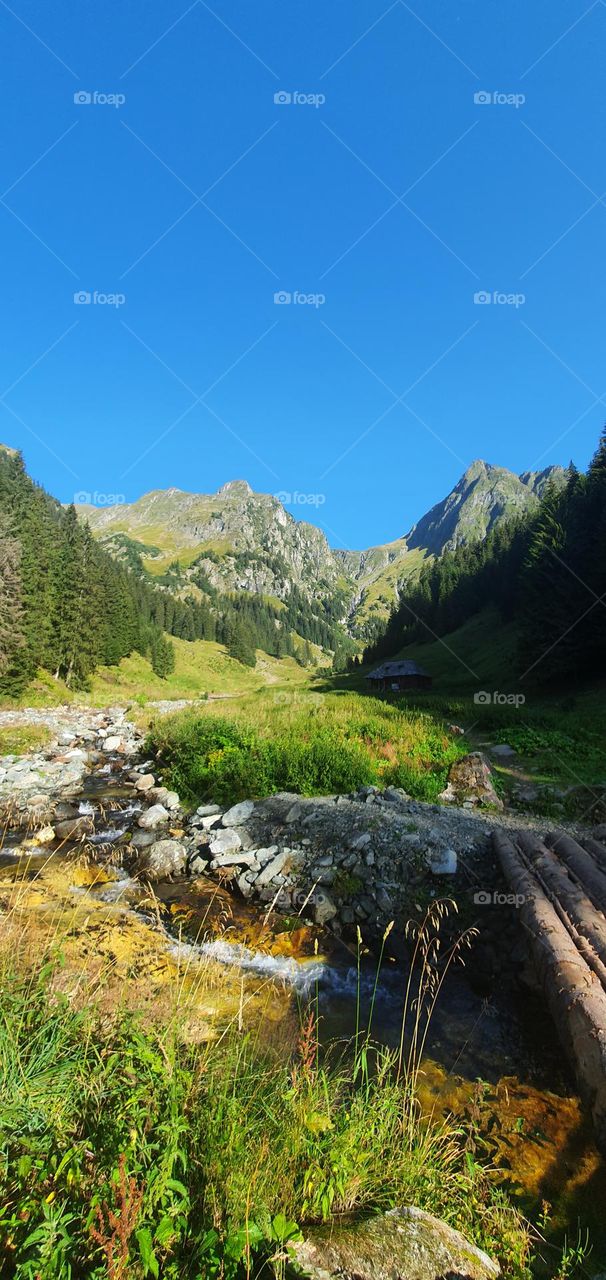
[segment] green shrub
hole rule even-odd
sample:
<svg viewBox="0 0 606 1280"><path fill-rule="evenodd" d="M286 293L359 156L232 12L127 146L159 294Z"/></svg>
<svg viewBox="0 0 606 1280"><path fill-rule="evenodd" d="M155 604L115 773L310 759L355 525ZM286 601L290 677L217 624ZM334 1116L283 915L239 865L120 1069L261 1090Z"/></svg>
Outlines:
<svg viewBox="0 0 606 1280"><path fill-rule="evenodd" d="M291 790L306 795L340 792L355 789L375 779L376 770L369 754L360 744L340 740L337 734L321 726L315 726L305 738L282 733L269 738L260 737L252 728L219 717L189 715L163 718L151 727L149 744L165 764L165 775L171 786L187 799L211 799L219 803L230 803L249 796L264 796L279 790Z"/></svg>

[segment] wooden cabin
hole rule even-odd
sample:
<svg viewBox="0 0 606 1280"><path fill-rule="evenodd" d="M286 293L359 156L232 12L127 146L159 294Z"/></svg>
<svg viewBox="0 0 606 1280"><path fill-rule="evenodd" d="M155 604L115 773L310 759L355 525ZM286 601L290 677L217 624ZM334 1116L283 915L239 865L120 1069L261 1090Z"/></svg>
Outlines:
<svg viewBox="0 0 606 1280"><path fill-rule="evenodd" d="M406 660L387 661L366 676L373 689L382 692L398 692L416 690L430 690L432 686L432 677L414 661Z"/></svg>

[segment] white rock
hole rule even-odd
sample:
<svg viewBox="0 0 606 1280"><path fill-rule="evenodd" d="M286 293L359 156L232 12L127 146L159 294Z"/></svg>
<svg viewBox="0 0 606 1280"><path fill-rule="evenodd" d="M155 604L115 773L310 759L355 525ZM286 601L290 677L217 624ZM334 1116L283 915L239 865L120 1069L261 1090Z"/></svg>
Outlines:
<svg viewBox="0 0 606 1280"><path fill-rule="evenodd" d="M143 812L138 821L139 827L148 830L152 830L166 822L169 818L169 814L165 807L160 804L155 804Z"/></svg>
<svg viewBox="0 0 606 1280"><path fill-rule="evenodd" d="M252 814L254 810L254 803L249 800L245 800L234 806L223 814L223 822L225 827L239 826L246 822Z"/></svg>
<svg viewBox="0 0 606 1280"><path fill-rule="evenodd" d="M145 774L137 778L134 784L136 790L143 792L147 791L154 787L155 783L155 780L152 774Z"/></svg>
<svg viewBox="0 0 606 1280"><path fill-rule="evenodd" d="M241 849L242 843L239 834L234 829L225 829L217 832L214 837L209 846L210 853L215 857L236 852Z"/></svg>
<svg viewBox="0 0 606 1280"><path fill-rule="evenodd" d="M221 810L219 806L215 804L206 804L198 807L196 811L196 816L202 817L220 814Z"/></svg>
<svg viewBox="0 0 606 1280"><path fill-rule="evenodd" d="M43 845L50 842L55 839L55 831L52 826L48 825L36 831L32 840L32 844L39 845Z"/></svg>
<svg viewBox="0 0 606 1280"><path fill-rule="evenodd" d="M121 737L116 735L105 738L104 749L108 752L112 752L117 751L120 746L122 741Z"/></svg>
<svg viewBox="0 0 606 1280"><path fill-rule="evenodd" d="M156 842L150 846L145 855L145 868L148 875L154 879L161 879L174 874L178 874L183 871L186 861L186 853L184 847L178 841L171 839L164 839Z"/></svg>
<svg viewBox="0 0 606 1280"><path fill-rule="evenodd" d="M246 867L253 870L259 868L254 852L249 852L235 851L235 852L221 854L214 858L210 865L213 870L221 867L238 866Z"/></svg>
<svg viewBox="0 0 606 1280"><path fill-rule="evenodd" d="M205 831L210 831L219 825L221 821L221 817L220 814L203 816L200 824Z"/></svg>
<svg viewBox="0 0 606 1280"><path fill-rule="evenodd" d="M427 854L427 864L431 872L435 875L452 875L456 873L457 869L457 853L452 849L447 849L440 851L432 851Z"/></svg>
<svg viewBox="0 0 606 1280"><path fill-rule="evenodd" d="M259 875L255 883L255 887L262 888L270 884L274 877L280 873L290 856L290 850L284 850L270 860Z"/></svg>

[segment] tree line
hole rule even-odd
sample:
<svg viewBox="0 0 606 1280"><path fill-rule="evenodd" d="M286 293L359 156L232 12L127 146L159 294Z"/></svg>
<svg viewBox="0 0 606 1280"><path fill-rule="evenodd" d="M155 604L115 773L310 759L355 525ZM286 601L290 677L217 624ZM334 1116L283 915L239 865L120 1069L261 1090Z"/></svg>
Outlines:
<svg viewBox="0 0 606 1280"><path fill-rule="evenodd" d="M183 598L175 593L183 584L176 582L172 588L155 582L131 557L117 558L95 540L88 526L80 521L73 506L65 508L29 478L20 455L0 447L0 693L18 697L41 668L74 687L84 688L98 665L113 665L136 650L149 658L157 675L166 676L175 668L174 648L165 633L186 640L216 640L241 662L254 666L256 648L276 657L294 656L305 665L314 662L312 643L335 648L340 629L334 614L338 605L331 601L319 606L325 613L321 618L296 587L285 607L246 592L222 595L209 585L201 599Z"/></svg>
<svg viewBox="0 0 606 1280"><path fill-rule="evenodd" d="M364 662L391 657L412 642L430 641L455 630L487 606L495 606L504 622L514 622L517 645L517 665L520 672L531 672L538 683L602 673L606 628L606 427L586 474L581 473L570 463L565 486L548 485L536 511L497 525L484 541L447 552L422 568L417 582L404 588L382 632L364 650Z"/></svg>

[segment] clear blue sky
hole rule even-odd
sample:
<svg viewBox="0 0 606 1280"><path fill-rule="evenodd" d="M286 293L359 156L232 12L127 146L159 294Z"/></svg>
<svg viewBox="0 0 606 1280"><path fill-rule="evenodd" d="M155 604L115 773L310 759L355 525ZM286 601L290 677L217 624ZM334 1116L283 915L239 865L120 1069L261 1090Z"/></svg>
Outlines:
<svg viewBox="0 0 606 1280"><path fill-rule="evenodd" d="M448 490L475 456L520 470L569 460L586 465L606 414L604 344L606 192L604 71L606 5L568 0L402 0L373 2L186 0L69 0L56 7L38 0L0 0L2 79L3 398L0 439L23 450L31 473L65 502L77 493L124 494L128 501L157 486L212 492L228 479L245 477L257 491L323 495L320 506L291 501L293 515L322 522L333 545L362 546L396 537ZM480 290L525 296L525 302L473 303ZM278 291L316 296L316 302L274 303ZM73 303L76 290L126 301ZM276 93L325 96L308 101L273 102Z"/></svg>

